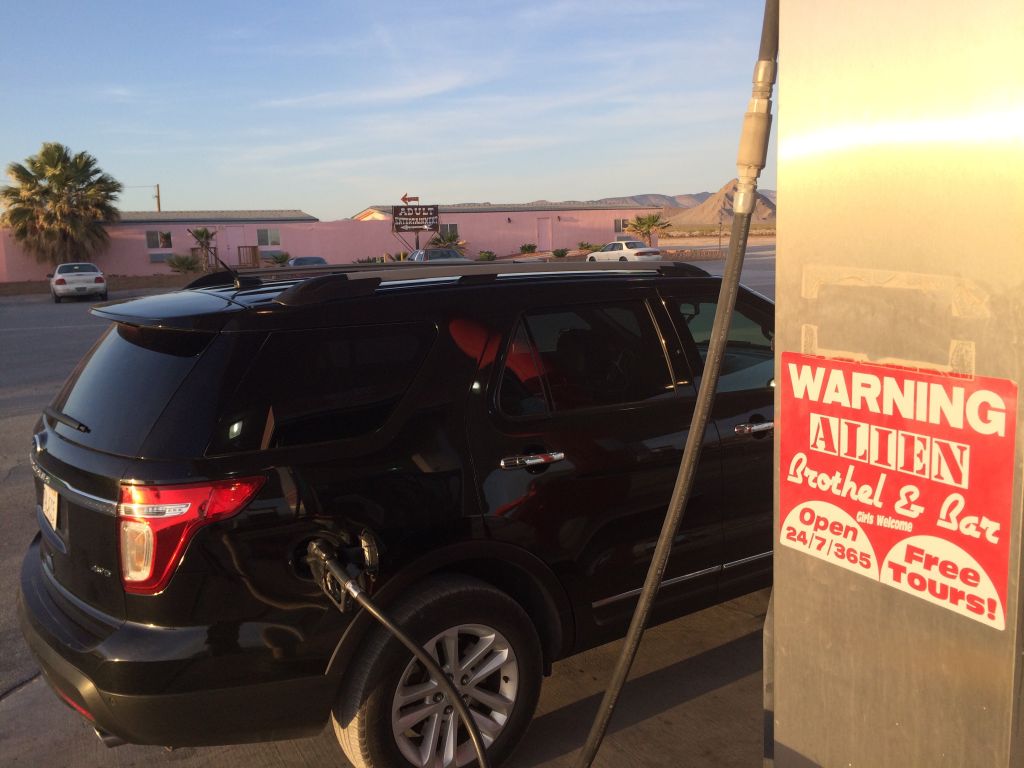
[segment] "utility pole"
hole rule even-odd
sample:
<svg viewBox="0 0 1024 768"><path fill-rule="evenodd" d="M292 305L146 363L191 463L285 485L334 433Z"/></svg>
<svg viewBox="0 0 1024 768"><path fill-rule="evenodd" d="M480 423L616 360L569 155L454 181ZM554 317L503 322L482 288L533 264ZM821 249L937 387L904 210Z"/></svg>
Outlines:
<svg viewBox="0 0 1024 768"><path fill-rule="evenodd" d="M155 184L155 192L156 204L157 212L161 212L160 184Z"/></svg>

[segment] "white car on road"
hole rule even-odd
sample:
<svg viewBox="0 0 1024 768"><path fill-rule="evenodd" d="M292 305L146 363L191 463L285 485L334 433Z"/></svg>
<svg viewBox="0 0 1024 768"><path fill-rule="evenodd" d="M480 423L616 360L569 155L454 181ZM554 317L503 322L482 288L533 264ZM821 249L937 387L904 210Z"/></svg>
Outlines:
<svg viewBox="0 0 1024 768"><path fill-rule="evenodd" d="M103 274L95 264L79 262L59 264L53 274L47 275L50 279L50 291L55 303L60 303L63 298L71 296L99 296L100 300L106 301L108 297L108 286Z"/></svg>
<svg viewBox="0 0 1024 768"><path fill-rule="evenodd" d="M618 241L607 244L599 250L589 254L587 261L637 261L660 260L662 256L659 249L648 246L640 241Z"/></svg>

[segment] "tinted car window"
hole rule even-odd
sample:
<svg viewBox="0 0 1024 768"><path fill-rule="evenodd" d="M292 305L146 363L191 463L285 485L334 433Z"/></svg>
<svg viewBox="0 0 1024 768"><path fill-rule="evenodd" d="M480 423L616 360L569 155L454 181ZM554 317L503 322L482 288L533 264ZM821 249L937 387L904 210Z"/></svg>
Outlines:
<svg viewBox="0 0 1024 768"><path fill-rule="evenodd" d="M531 343L524 324L520 323L514 333L507 353L499 391L500 408L506 414L512 416L521 416L547 413L548 407L542 384L541 373L534 348Z"/></svg>
<svg viewBox="0 0 1024 768"><path fill-rule="evenodd" d="M193 368L202 352L213 338L213 334L141 328L115 324L102 338L77 368L54 403L54 407L86 425L90 431L80 432L63 424L56 424L56 431L67 439L106 452L125 455L137 455L147 435L175 392Z"/></svg>
<svg viewBox="0 0 1024 768"><path fill-rule="evenodd" d="M95 273L99 272L98 268L95 265L87 263L75 263L73 264L64 264L59 266L57 270L57 274L82 273Z"/></svg>
<svg viewBox="0 0 1024 768"><path fill-rule="evenodd" d="M658 336L644 302L635 301L612 304L591 305L529 313L525 318L525 324L538 354L539 362L548 386L554 410L561 411L642 401L662 395L673 389L672 377Z"/></svg>
<svg viewBox="0 0 1024 768"><path fill-rule="evenodd" d="M270 335L235 395L234 404L219 422L210 451L217 452L306 444L353 437L376 430L381 427L417 373L435 335L434 326L419 324L336 328L311 331L279 332Z"/></svg>
<svg viewBox="0 0 1024 768"><path fill-rule="evenodd" d="M738 304L733 315L725 355L723 359L717 390L721 392L768 388L774 375L774 356L772 348L773 325L770 318L753 307ZM688 333L692 338L702 365L706 357L717 304L716 299L709 297L698 297L691 300L675 297L667 301L680 334Z"/></svg>

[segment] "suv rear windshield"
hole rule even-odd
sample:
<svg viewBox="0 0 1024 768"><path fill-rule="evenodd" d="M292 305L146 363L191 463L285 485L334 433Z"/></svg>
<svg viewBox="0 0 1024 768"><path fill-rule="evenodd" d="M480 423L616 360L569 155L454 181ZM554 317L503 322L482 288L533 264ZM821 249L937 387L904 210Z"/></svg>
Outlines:
<svg viewBox="0 0 1024 768"><path fill-rule="evenodd" d="M145 439L176 391L191 371L214 334L143 328L119 324L110 329L83 360L54 402L53 407L84 424L90 431L84 433L62 423L51 423L62 437L100 451L130 456L139 455Z"/></svg>

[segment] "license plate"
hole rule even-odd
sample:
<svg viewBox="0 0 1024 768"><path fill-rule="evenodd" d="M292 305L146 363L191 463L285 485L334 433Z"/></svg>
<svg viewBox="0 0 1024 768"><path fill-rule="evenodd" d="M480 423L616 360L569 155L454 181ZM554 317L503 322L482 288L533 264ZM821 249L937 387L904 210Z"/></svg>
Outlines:
<svg viewBox="0 0 1024 768"><path fill-rule="evenodd" d="M57 519L59 495L52 487L44 484L43 497L43 513L51 528L56 529L57 525Z"/></svg>
<svg viewBox="0 0 1024 768"><path fill-rule="evenodd" d="M82 286L84 287L77 287L75 288L76 292L84 292L86 289L86 287Z"/></svg>

